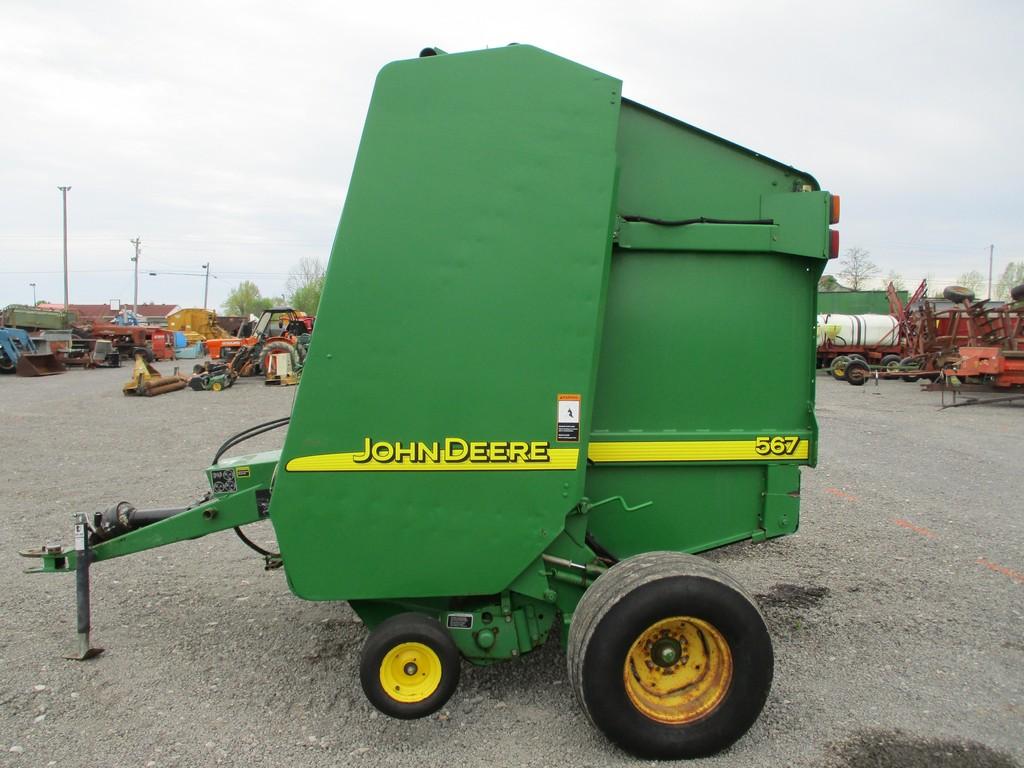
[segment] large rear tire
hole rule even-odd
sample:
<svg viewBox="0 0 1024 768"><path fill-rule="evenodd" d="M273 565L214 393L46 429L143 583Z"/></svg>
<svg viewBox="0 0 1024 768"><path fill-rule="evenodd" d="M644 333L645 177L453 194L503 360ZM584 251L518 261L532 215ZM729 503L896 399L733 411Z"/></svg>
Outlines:
<svg viewBox="0 0 1024 768"><path fill-rule="evenodd" d="M611 741L637 757L659 759L693 758L717 753L739 739L757 719L767 699L773 676L773 650L765 622L752 598L731 577L700 558L676 552L644 553L616 564L585 592L571 620L567 657L570 685L588 717Z"/></svg>

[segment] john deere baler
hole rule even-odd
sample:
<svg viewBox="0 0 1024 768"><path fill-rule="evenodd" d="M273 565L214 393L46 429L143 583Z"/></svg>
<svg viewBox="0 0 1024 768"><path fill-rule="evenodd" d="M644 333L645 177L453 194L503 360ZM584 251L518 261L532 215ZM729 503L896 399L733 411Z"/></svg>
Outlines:
<svg viewBox="0 0 1024 768"><path fill-rule="evenodd" d="M566 650L570 683L589 718L613 741L638 756L672 758L711 754L738 739L761 713L773 676L772 644L757 605L729 575L692 554L734 542L790 534L798 526L799 466L814 464L817 451L814 393L816 283L834 248L838 203L811 176L623 98L619 80L532 47L519 45L454 55L427 48L419 58L386 65L377 79L319 306L316 329L291 415L229 439L208 470L211 492L188 508L144 511L123 502L100 514L79 516L76 549L39 549L43 571L78 571L80 657L89 656L88 569L95 562L270 518L280 545L267 564L282 565L292 592L309 600L348 601L370 629L359 670L371 704L395 718L415 718L437 711L457 689L461 659L482 665L526 654L556 635ZM281 451L223 458L247 436L287 425Z"/></svg>

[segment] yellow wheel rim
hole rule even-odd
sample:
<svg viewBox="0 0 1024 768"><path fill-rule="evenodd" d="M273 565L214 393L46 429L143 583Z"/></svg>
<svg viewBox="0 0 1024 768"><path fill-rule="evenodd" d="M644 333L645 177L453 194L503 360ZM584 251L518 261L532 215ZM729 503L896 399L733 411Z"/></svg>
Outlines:
<svg viewBox="0 0 1024 768"><path fill-rule="evenodd" d="M425 700L434 693L440 684L442 671L440 659L434 650L424 644L416 642L406 642L396 646L389 651L382 660L379 673L380 684L385 692L394 700L404 703L415 703Z"/></svg>
<svg viewBox="0 0 1024 768"><path fill-rule="evenodd" d="M834 374L837 378L841 378L845 376L846 370L846 366L841 364L834 367Z"/></svg>
<svg viewBox="0 0 1024 768"><path fill-rule="evenodd" d="M624 667L624 683L628 697L637 710L652 720L673 725L692 722L709 714L721 703L730 687L733 670L731 651L723 635L712 625L700 619L682 616L664 619L650 626L639 635L628 651Z"/></svg>
<svg viewBox="0 0 1024 768"><path fill-rule="evenodd" d="M219 382L214 382L211 387L212 391L218 392L222 390L222 384Z"/></svg>

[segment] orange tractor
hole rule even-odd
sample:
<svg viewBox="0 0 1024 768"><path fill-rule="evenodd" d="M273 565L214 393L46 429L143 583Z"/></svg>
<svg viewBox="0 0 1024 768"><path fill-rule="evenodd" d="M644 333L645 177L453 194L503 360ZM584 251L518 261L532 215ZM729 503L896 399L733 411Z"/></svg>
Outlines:
<svg viewBox="0 0 1024 768"><path fill-rule="evenodd" d="M288 353L291 357L293 369L299 370L304 359L315 318L295 309L287 307L265 309L254 325L244 323L237 338L207 339L205 343L208 354L212 359L228 361L229 366L236 375L245 376L265 374L272 356L281 353Z"/></svg>

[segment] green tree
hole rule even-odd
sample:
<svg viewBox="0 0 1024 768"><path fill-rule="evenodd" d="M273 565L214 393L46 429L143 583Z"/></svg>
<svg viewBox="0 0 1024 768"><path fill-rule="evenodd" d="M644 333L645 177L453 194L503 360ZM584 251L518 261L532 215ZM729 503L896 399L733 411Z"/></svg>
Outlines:
<svg viewBox="0 0 1024 768"><path fill-rule="evenodd" d="M262 296L257 285L251 281L242 281L229 295L223 305L226 315L245 316L252 314L259 314L265 309L271 307L275 300Z"/></svg>
<svg viewBox="0 0 1024 768"><path fill-rule="evenodd" d="M878 267L870 258L870 254L867 250L857 247L851 247L845 251L840 264L842 268L838 276L844 279L847 285L853 290L865 290L870 280L880 271Z"/></svg>
<svg viewBox="0 0 1024 768"><path fill-rule="evenodd" d="M996 286L994 298L1009 300L1011 289L1018 285L1024 284L1024 261L1010 262L1005 269Z"/></svg>
<svg viewBox="0 0 1024 768"><path fill-rule="evenodd" d="M292 269L287 282L286 289L291 306L308 314L315 315L317 311L325 279L325 268L320 259L313 257L303 257L297 266Z"/></svg>

